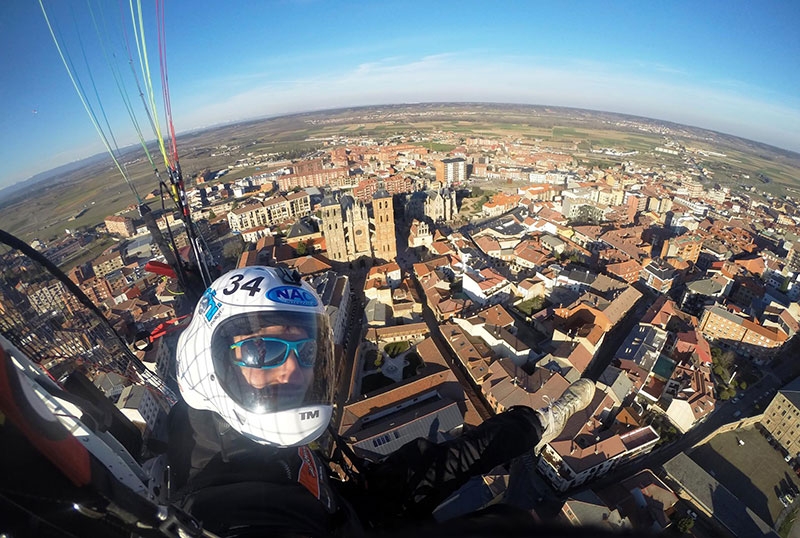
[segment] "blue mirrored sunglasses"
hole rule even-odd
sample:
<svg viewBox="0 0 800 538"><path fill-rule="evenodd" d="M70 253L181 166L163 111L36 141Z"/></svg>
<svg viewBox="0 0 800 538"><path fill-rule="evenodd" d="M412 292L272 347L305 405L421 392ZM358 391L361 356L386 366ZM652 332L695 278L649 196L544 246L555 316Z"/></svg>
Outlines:
<svg viewBox="0 0 800 538"><path fill-rule="evenodd" d="M311 368L314 364L317 352L317 345L315 339L311 338L293 341L286 340L274 337L251 337L230 345L230 350L239 349L241 357L232 357L233 363L241 367L268 369L280 367L287 361L290 352L294 352L300 367Z"/></svg>

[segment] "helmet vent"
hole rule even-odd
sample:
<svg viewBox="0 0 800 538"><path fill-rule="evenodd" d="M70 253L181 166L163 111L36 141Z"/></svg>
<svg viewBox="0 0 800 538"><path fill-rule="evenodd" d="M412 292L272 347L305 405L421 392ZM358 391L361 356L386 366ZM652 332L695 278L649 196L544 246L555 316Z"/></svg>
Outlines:
<svg viewBox="0 0 800 538"><path fill-rule="evenodd" d="M278 269L279 276L284 283L294 285L301 285L301 275L297 269L290 269L284 266L280 266L276 269Z"/></svg>

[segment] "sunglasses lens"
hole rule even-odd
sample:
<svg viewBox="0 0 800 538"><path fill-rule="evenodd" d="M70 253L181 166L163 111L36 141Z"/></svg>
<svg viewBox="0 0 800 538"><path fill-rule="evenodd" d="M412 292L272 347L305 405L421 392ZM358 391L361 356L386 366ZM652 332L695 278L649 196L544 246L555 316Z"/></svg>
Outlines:
<svg viewBox="0 0 800 538"><path fill-rule="evenodd" d="M286 354L287 346L281 342L258 339L251 339L241 344L239 348L242 356L235 361L242 366L253 368L269 368L281 365Z"/></svg>
<svg viewBox="0 0 800 538"><path fill-rule="evenodd" d="M304 367L312 367L315 361L317 353L317 344L315 340L309 340L300 344L297 348L297 355L299 363Z"/></svg>
<svg viewBox="0 0 800 538"><path fill-rule="evenodd" d="M239 346L240 357L237 358L237 362L244 366L253 368L259 366L260 358L258 347L255 341L246 341Z"/></svg>
<svg viewBox="0 0 800 538"><path fill-rule="evenodd" d="M261 340L259 345L261 353L261 360L260 367L264 368L275 367L281 365L286 357L287 347L285 343L268 340Z"/></svg>

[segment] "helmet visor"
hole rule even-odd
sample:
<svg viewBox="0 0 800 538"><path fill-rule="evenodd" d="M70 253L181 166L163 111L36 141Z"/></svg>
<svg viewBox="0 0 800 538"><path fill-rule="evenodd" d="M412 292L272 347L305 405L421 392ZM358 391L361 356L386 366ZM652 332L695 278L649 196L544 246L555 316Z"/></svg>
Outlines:
<svg viewBox="0 0 800 538"><path fill-rule="evenodd" d="M221 322L212 335L211 350L214 368L219 384L229 397L246 410L256 413L269 413L318 404L329 405L333 402L334 373L332 339L326 317L319 314L281 311L271 312L260 311L233 316Z"/></svg>

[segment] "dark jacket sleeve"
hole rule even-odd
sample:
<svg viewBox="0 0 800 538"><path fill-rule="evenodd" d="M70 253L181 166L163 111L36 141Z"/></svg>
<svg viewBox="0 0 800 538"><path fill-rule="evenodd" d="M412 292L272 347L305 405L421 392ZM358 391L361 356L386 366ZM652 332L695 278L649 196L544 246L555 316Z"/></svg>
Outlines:
<svg viewBox="0 0 800 538"><path fill-rule="evenodd" d="M375 510L386 509L398 512L393 514L385 513L383 517L425 517L430 515L434 508L474 476L488 472L493 468L533 449L541 437L542 427L537 414L533 409L519 406L495 416L457 438L438 445L422 438L408 443L368 470L366 474L368 495L379 507L370 507Z"/></svg>

